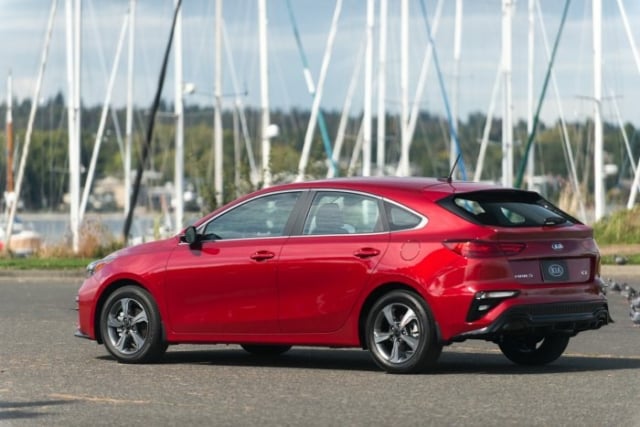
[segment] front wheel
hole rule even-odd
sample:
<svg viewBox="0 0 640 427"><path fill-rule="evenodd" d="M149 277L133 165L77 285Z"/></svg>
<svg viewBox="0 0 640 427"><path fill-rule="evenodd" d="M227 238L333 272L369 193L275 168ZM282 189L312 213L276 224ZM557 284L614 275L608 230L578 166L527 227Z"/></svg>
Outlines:
<svg viewBox="0 0 640 427"><path fill-rule="evenodd" d="M167 346L162 337L162 326L159 312L150 294L143 289L135 286L125 286L113 292L107 299L102 309L100 319L100 327L102 338L106 348L119 362L128 363L142 363L155 361L161 357L166 350Z"/></svg>
<svg viewBox="0 0 640 427"><path fill-rule="evenodd" d="M442 346L437 339L434 319L428 307L421 298L411 292L403 290L395 290L384 295L374 303L367 317L365 334L366 342L376 364L390 373L411 373L423 371L433 366L436 362L442 350Z"/></svg>
<svg viewBox="0 0 640 427"><path fill-rule="evenodd" d="M559 358L564 352L569 342L569 336L563 335L550 335L546 336L506 336L498 343L501 351L508 359L517 364L535 366L547 364L552 362Z"/></svg>

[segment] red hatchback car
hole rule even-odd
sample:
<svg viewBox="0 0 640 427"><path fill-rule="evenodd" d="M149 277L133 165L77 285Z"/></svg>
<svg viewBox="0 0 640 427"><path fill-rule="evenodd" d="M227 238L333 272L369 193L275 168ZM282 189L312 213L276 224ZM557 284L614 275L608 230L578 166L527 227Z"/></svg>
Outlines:
<svg viewBox="0 0 640 427"><path fill-rule="evenodd" d="M77 335L102 343L119 362L136 363L158 360L170 345L182 343L235 343L252 353L269 356L283 353L294 345L366 348L383 370L396 373L418 372L435 365L443 346L473 338L495 342L507 358L518 364L543 365L561 357L572 335L608 324L610 317L599 274L599 253L591 229L535 193L484 184L421 178L346 178L275 186L249 194L211 213L173 238L126 248L88 265L88 277L77 294L79 314Z"/></svg>

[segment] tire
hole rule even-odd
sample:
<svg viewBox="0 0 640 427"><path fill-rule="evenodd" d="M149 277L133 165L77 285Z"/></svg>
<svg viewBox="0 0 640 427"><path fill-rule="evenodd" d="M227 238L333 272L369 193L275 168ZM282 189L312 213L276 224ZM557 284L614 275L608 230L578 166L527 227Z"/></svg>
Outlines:
<svg viewBox="0 0 640 427"><path fill-rule="evenodd" d="M395 290L384 295L375 302L368 314L365 328L365 338L367 346L376 364L389 373L403 374L421 372L434 366L442 350L442 345L438 342L437 337L434 318L425 302L418 296L411 292L403 290Z"/></svg>
<svg viewBox="0 0 640 427"><path fill-rule="evenodd" d="M157 307L150 294L143 289L135 286L125 286L114 291L107 299L102 309L100 319L100 329L105 348L121 363L146 363L156 361L164 354L167 348L167 343L163 340L161 319Z"/></svg>
<svg viewBox="0 0 640 427"><path fill-rule="evenodd" d="M508 359L517 364L523 365L534 366L544 365L552 362L559 358L564 352L569 342L570 337L565 335L549 335L547 336L506 336L498 343L501 351Z"/></svg>
<svg viewBox="0 0 640 427"><path fill-rule="evenodd" d="M271 345L249 344L242 344L241 347L246 351L254 355L261 356L276 356L284 353L290 350L293 347L289 345Z"/></svg>

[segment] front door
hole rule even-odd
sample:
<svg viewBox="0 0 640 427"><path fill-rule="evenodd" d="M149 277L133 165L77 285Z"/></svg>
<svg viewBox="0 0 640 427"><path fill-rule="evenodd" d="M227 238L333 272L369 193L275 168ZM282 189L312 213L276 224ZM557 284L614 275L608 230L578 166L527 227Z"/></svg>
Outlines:
<svg viewBox="0 0 640 427"><path fill-rule="evenodd" d="M185 333L272 333L278 331L277 308L276 266L282 246L287 238L287 222L301 192L284 192L265 196L250 200L225 212L197 228L203 239L202 244L191 247L184 243L175 250L169 260L167 267L166 296L174 332Z"/></svg>

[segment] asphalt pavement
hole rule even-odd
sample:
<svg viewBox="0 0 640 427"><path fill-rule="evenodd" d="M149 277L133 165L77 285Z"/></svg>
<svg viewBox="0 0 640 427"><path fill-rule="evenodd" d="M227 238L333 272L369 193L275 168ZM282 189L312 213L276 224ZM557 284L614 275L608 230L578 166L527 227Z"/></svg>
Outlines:
<svg viewBox="0 0 640 427"><path fill-rule="evenodd" d="M421 375L389 375L379 370L365 351L354 349L296 348L281 357L266 359L248 355L237 346L172 346L162 362L149 365L126 365L115 362L101 345L74 337L75 326L74 295L82 280L81 274L70 275L50 273L0 275L0 426L174 425L265 426L386 426L390 425L521 426L640 426L640 329L629 322L627 301L620 294L608 294L614 323L596 331L585 332L572 339L564 356L549 366L529 369L511 364L492 343L469 341L445 348L435 371ZM640 290L640 274L630 269L603 270L603 277L628 282Z"/></svg>

